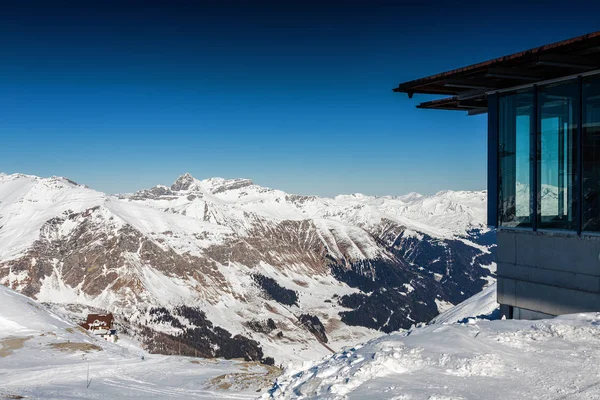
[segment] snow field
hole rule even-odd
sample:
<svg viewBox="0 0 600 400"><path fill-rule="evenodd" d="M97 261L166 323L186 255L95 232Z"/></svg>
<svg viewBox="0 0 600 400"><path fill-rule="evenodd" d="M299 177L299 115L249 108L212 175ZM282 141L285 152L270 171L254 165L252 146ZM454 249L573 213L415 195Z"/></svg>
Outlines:
<svg viewBox="0 0 600 400"><path fill-rule="evenodd" d="M554 319L537 321L513 320L487 320L494 317L498 305L495 300L495 285L491 285L482 292L440 315L430 325L384 336L298 368L286 370L269 391L261 399L388 399L392 400L473 399L600 399L600 313L593 313L561 316Z"/></svg>
<svg viewBox="0 0 600 400"><path fill-rule="evenodd" d="M146 354L135 341L125 338L114 344L90 335L75 324L58 316L39 303L0 285L0 398L21 396L34 399L102 399L110 398L139 399L247 399L256 397L256 391L268 385L275 370L257 364L231 360L208 360L196 358ZM230 377L225 385L221 383L225 377Z"/></svg>

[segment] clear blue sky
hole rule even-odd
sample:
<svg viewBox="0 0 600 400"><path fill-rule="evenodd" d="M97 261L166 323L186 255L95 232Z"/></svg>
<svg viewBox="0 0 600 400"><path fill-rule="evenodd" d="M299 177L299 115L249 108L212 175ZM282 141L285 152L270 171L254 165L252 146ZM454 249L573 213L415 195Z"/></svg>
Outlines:
<svg viewBox="0 0 600 400"><path fill-rule="evenodd" d="M390 91L397 83L600 29L599 8L578 0L521 5L514 2L407 2L393 1L334 2L290 1L268 2L197 1L129 2L17 2L0 10L0 172L66 176L103 192L125 192L171 182L186 171L201 179L214 176L252 178L256 183L296 193L326 195L354 192L373 194L431 193L444 189L484 189L486 176L486 116L468 117L460 112L418 110L414 106L428 96L407 97Z"/></svg>

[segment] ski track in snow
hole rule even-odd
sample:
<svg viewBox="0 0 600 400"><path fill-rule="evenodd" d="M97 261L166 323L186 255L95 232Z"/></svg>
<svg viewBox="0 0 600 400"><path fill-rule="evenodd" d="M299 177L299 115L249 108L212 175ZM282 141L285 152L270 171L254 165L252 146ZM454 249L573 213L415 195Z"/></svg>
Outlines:
<svg viewBox="0 0 600 400"><path fill-rule="evenodd" d="M61 318L35 301L0 285L0 398L7 396L23 396L34 399L97 399L116 398L141 399L247 399L256 397L256 390L261 386L220 390L206 386L209 380L223 374L244 374L249 367L260 374L264 367L232 360L208 360L176 356L148 355L129 340L124 340L122 345L109 343L79 329L75 324ZM80 350L64 351L52 347L52 345L96 345L102 350L85 352ZM15 341L21 342L22 346L15 345ZM88 376L91 382L87 388Z"/></svg>

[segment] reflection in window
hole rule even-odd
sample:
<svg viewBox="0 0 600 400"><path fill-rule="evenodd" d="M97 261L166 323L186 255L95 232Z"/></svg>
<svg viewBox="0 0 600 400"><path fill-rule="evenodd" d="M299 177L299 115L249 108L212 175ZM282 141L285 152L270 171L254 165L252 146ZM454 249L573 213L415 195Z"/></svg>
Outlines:
<svg viewBox="0 0 600 400"><path fill-rule="evenodd" d="M595 76L584 78L583 85L583 153L582 157L583 169L582 230L587 231L600 231L600 76Z"/></svg>
<svg viewBox="0 0 600 400"><path fill-rule="evenodd" d="M577 108L579 91L577 81L570 82L541 87L539 93L538 101L539 113L539 133L538 138L540 155L538 161L538 187L540 204L538 209L539 215L539 228L545 228L575 230L577 226L575 215L575 193L577 168L576 143L578 112Z"/></svg>
<svg viewBox="0 0 600 400"><path fill-rule="evenodd" d="M523 92L505 95L500 98L499 109L499 170L500 174L499 181L499 211L500 225L506 227L531 226L530 185L530 152L531 122L534 117L533 108L533 92Z"/></svg>

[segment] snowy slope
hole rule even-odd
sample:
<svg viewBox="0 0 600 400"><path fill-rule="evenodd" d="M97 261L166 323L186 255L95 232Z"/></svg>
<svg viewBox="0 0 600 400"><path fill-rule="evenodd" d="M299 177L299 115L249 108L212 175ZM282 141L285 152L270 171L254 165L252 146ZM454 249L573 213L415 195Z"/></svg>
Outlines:
<svg viewBox="0 0 600 400"><path fill-rule="evenodd" d="M23 252L38 238L40 229L45 222L69 209L78 212L103 203L107 197L103 194L79 185L64 178L53 177L44 179L29 175L16 174L0 176L0 239L0 260L10 259Z"/></svg>
<svg viewBox="0 0 600 400"><path fill-rule="evenodd" d="M0 398L16 398L73 399L135 398L146 399L204 399L225 398L238 399L255 397L255 391L268 383L274 370L258 365L236 361L194 359L185 357L149 355L126 340L124 345L109 343L88 334L76 325L47 310L43 305L0 285ZM225 383L231 383L231 387L227 389Z"/></svg>
<svg viewBox="0 0 600 400"><path fill-rule="evenodd" d="M440 311L469 297L493 280L493 234L484 227L485 192L441 192L429 197L416 194L394 197L374 197L357 194L325 198L293 195L256 185L248 179L197 179L186 173L172 184L117 196L100 193L64 178L1 174L0 179L0 283L43 302L59 303L69 310L91 307L111 311L148 341L154 340L144 327L181 338L187 330L200 327L176 311L182 304L191 307L202 329L225 329L231 336L242 335L246 344L257 341L266 356L273 357L277 363L315 359L348 345L432 319ZM328 338L327 348L320 343L300 318L317 318ZM230 343L198 343L193 332L188 332L190 346L204 349L229 347Z"/></svg>
<svg viewBox="0 0 600 400"><path fill-rule="evenodd" d="M600 399L600 364L600 313L594 313L562 316L551 320L534 321L500 320L491 321L474 318L490 311L494 305L492 299L493 285L485 292L447 312L434 324L382 337L325 358L321 361L286 370L269 392L263 395L262 399L363 399L367 398L396 400L469 399ZM468 323L447 323L460 318Z"/></svg>
<svg viewBox="0 0 600 400"><path fill-rule="evenodd" d="M451 324L457 322L467 322L470 318L489 319L493 319L498 316L499 306L497 302L496 283L493 283L482 291L461 303L441 313L430 322L432 324Z"/></svg>

